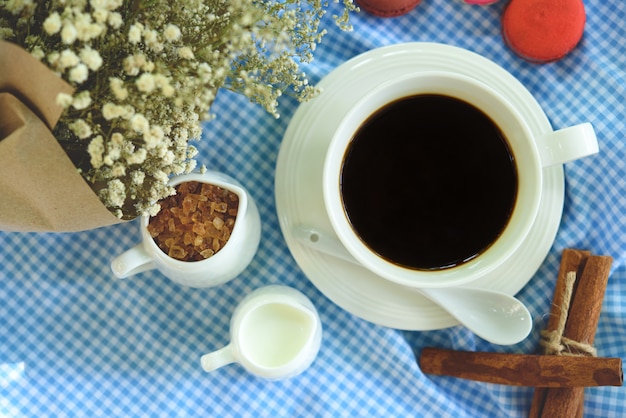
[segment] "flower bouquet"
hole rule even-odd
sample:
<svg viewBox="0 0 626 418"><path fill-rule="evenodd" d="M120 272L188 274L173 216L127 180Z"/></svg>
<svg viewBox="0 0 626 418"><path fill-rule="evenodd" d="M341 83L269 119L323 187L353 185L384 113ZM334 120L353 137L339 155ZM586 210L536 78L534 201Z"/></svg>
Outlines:
<svg viewBox="0 0 626 418"><path fill-rule="evenodd" d="M171 176L190 172L196 168L196 148L189 142L201 136L201 123L212 118L211 106L219 89L224 88L241 93L277 117L278 98L285 92L305 101L316 93L299 69L299 64L313 59L313 51L324 35L319 23L326 12L326 3L319 0L187 0L180 2L161 0L2 0L0 4L0 207L0 229L26 231L76 231L94 228L158 212L158 201L174 193L168 182ZM356 9L350 0L344 0L343 14L334 17L341 27L349 30L348 13Z"/></svg>

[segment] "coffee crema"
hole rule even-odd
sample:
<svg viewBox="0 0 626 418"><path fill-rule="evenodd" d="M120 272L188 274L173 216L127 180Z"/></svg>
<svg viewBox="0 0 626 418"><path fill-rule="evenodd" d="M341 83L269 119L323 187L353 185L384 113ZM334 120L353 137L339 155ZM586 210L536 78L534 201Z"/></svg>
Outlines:
<svg viewBox="0 0 626 418"><path fill-rule="evenodd" d="M340 186L345 212L354 231L370 249L392 263L417 270L436 270L454 267L473 259L490 247L503 232L512 214L516 199L518 178L515 160L501 130L485 113L465 101L449 96L433 94L421 94L396 100L373 113L357 130L345 153L341 171Z"/></svg>

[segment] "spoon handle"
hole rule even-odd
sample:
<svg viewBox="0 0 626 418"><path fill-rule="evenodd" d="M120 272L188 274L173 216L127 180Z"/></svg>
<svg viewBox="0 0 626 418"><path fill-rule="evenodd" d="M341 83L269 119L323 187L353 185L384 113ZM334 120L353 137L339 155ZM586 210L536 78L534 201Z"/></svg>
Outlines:
<svg viewBox="0 0 626 418"><path fill-rule="evenodd" d="M502 345L515 344L528 336L532 326L531 316L526 307L518 300L512 296L490 290L460 287L442 289L432 288L411 288L417 293L421 294L446 311L457 320L480 337L492 343ZM336 237L313 227L300 225L295 227L293 231L298 242L314 250L351 263L360 267L364 268L348 251Z"/></svg>
<svg viewBox="0 0 626 418"><path fill-rule="evenodd" d="M349 253L339 240L333 237L329 234L310 226L300 225L293 228L294 235L298 242L314 250L351 263L358 266L362 267L360 263Z"/></svg>

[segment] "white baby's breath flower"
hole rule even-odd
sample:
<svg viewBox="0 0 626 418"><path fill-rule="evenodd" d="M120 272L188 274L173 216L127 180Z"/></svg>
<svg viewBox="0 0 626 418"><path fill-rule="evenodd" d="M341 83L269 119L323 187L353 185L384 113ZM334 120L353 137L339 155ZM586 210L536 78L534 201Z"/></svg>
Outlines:
<svg viewBox="0 0 626 418"><path fill-rule="evenodd" d="M121 14L116 12L112 12L108 14L108 16L107 23L114 29L118 29L121 27L123 23L123 19Z"/></svg>
<svg viewBox="0 0 626 418"><path fill-rule="evenodd" d="M194 59L194 54L191 48L184 46L186 47L182 47L177 50L178 56L183 59L191 60Z"/></svg>
<svg viewBox="0 0 626 418"><path fill-rule="evenodd" d="M159 42L158 41L158 33L154 30L146 28L145 27L142 33L142 34L144 41L146 44Z"/></svg>
<svg viewBox="0 0 626 418"><path fill-rule="evenodd" d="M132 129L140 133L145 133L149 131L150 129L150 125L148 121L144 115L140 114L135 114L130 120L130 122Z"/></svg>
<svg viewBox="0 0 626 418"><path fill-rule="evenodd" d="M187 161L184 171L185 173L189 173L193 171L196 168L197 164L197 160L192 159ZM202 173L206 172L206 167L203 165L200 170L201 174Z"/></svg>
<svg viewBox="0 0 626 418"><path fill-rule="evenodd" d="M126 198L126 188L124 184L121 180L117 179L110 180L107 185L107 188L102 191L103 196L109 205L115 207L122 207Z"/></svg>
<svg viewBox="0 0 626 418"><path fill-rule="evenodd" d="M56 104L64 108L67 108L72 105L73 99L71 95L64 93L59 93L56 98Z"/></svg>
<svg viewBox="0 0 626 418"><path fill-rule="evenodd" d="M127 157L126 159L129 164L131 164L135 165L141 164L146 160L147 154L147 150L144 148L140 148L135 152Z"/></svg>
<svg viewBox="0 0 626 418"><path fill-rule="evenodd" d="M143 66L146 65L147 61L145 55L141 54L137 54L126 57L123 62L124 69L127 74L133 76L138 75Z"/></svg>
<svg viewBox="0 0 626 418"><path fill-rule="evenodd" d="M8 0L5 5L4 7L10 12L16 15L20 13L25 6L25 1L23 0Z"/></svg>
<svg viewBox="0 0 626 418"><path fill-rule="evenodd" d="M142 34L144 42L148 48L155 52L159 52L163 50L164 46L160 39L156 30L145 28Z"/></svg>
<svg viewBox="0 0 626 418"><path fill-rule="evenodd" d="M94 23L90 14L81 12L79 13L75 13L74 20L74 24L77 33L77 37L80 41L87 42L97 37L102 33L104 29L104 25L98 23Z"/></svg>
<svg viewBox="0 0 626 418"><path fill-rule="evenodd" d="M91 48L90 46L86 46L81 50L80 54L80 58L87 66L90 70L95 71L99 69L102 65L103 61L98 51Z"/></svg>
<svg viewBox="0 0 626 418"><path fill-rule="evenodd" d="M211 68L209 64L205 62L203 62L198 65L198 74L202 81L203 82L207 82L211 80L212 72Z"/></svg>
<svg viewBox="0 0 626 418"><path fill-rule="evenodd" d="M155 68L155 66L154 62L150 61L145 61L141 67L141 69L145 72L153 72Z"/></svg>
<svg viewBox="0 0 626 418"><path fill-rule="evenodd" d="M129 110L126 106L122 106L115 104L111 102L108 102L103 105L102 109L102 113L103 117L107 120L111 120L119 118L122 118L126 116Z"/></svg>
<svg viewBox="0 0 626 418"><path fill-rule="evenodd" d="M199 152L197 148L195 146L191 145L189 145L187 149L187 154L186 156L188 159L192 159L197 156L198 152Z"/></svg>
<svg viewBox="0 0 626 418"><path fill-rule="evenodd" d="M89 0L89 3L92 8L96 10L104 10L106 11L109 4L109 0Z"/></svg>
<svg viewBox="0 0 626 418"><path fill-rule="evenodd" d="M159 203L155 203L148 208L147 211L146 215L151 217L156 216L159 212L161 208L161 206Z"/></svg>
<svg viewBox="0 0 626 418"><path fill-rule="evenodd" d="M161 86L161 93L162 93L164 97L169 98L174 96L176 91L174 87L168 84L166 84Z"/></svg>
<svg viewBox="0 0 626 418"><path fill-rule="evenodd" d="M61 30L62 24L60 16L56 11L50 15L46 19L43 24L43 27L47 34L52 35L57 33Z"/></svg>
<svg viewBox="0 0 626 418"><path fill-rule="evenodd" d="M167 150L161 160L162 163L166 165L170 165L173 164L176 159L175 153L170 150Z"/></svg>
<svg viewBox="0 0 626 418"><path fill-rule="evenodd" d="M91 126L83 119L76 119L73 123L69 125L70 128L78 138L83 139L89 138L93 133Z"/></svg>
<svg viewBox="0 0 626 418"><path fill-rule="evenodd" d="M162 139L165 137L160 137L159 132L155 132L157 133L151 134L152 138L146 141L146 147L149 151L152 156L156 156L159 160L161 162L168 150L168 144ZM153 142L153 145L151 146L148 145L148 142Z"/></svg>
<svg viewBox="0 0 626 418"><path fill-rule="evenodd" d="M77 28L78 34L80 40L86 42L96 38L103 33L105 28L103 24L91 23L90 24Z"/></svg>
<svg viewBox="0 0 626 418"><path fill-rule="evenodd" d="M12 29L8 28L0 27L0 39L10 39L15 37L15 33Z"/></svg>
<svg viewBox="0 0 626 418"><path fill-rule="evenodd" d="M201 134L202 134L202 130L200 126L195 125L191 127L190 134L190 138L200 138Z"/></svg>
<svg viewBox="0 0 626 418"><path fill-rule="evenodd" d="M132 183L136 185L142 185L145 179L145 172L137 170L134 171L130 173Z"/></svg>
<svg viewBox="0 0 626 418"><path fill-rule="evenodd" d="M141 42L142 37L143 25L139 23L137 23L132 25L129 29L128 36L128 41L132 44L136 44L140 42Z"/></svg>
<svg viewBox="0 0 626 418"><path fill-rule="evenodd" d="M34 0L6 0L2 3L5 3L5 7L15 15L19 15L23 17L29 17L34 15L36 7Z"/></svg>
<svg viewBox="0 0 626 418"><path fill-rule="evenodd" d="M185 174L186 164L179 162L176 160L170 164L172 174L176 175Z"/></svg>
<svg viewBox="0 0 626 418"><path fill-rule="evenodd" d="M112 166L111 171L111 175L115 177L122 177L126 175L126 168L123 163L117 162Z"/></svg>
<svg viewBox="0 0 626 418"><path fill-rule="evenodd" d="M135 54L128 57L127 58L128 64L136 68L141 70L145 66L148 61L146 55L140 52Z"/></svg>
<svg viewBox="0 0 626 418"><path fill-rule="evenodd" d="M189 139L189 129L183 127L178 129L175 131L174 136L177 141L181 141L183 143L187 143ZM188 145L187 150L195 149L196 148L192 145Z"/></svg>
<svg viewBox="0 0 626 418"><path fill-rule="evenodd" d="M172 42L178 41L181 37L181 32L178 26L177 26L173 24L168 24L170 25L167 25L164 31L164 36L167 41Z"/></svg>
<svg viewBox="0 0 626 418"><path fill-rule="evenodd" d="M161 170L159 170L152 174L155 179L163 184L167 184L169 180L169 178L167 174Z"/></svg>
<svg viewBox="0 0 626 418"><path fill-rule="evenodd" d="M88 67L85 64L81 63L72 68L69 73L69 81L74 82L72 83L80 84L87 80L89 73Z"/></svg>
<svg viewBox="0 0 626 418"><path fill-rule="evenodd" d="M157 148L160 144L161 146L164 136L163 129L159 126L151 126L149 130L143 131L143 135L146 147L148 150Z"/></svg>
<svg viewBox="0 0 626 418"><path fill-rule="evenodd" d="M90 0L89 2L91 6L95 9L97 9L101 8L110 11L114 10L118 8L123 4L123 0Z"/></svg>
<svg viewBox="0 0 626 418"><path fill-rule="evenodd" d="M111 136L111 142L117 146L118 146L121 148L124 144L124 137L121 133L117 132L114 132Z"/></svg>
<svg viewBox="0 0 626 418"><path fill-rule="evenodd" d="M102 156L105 150L104 145L104 140L102 136L98 135L91 140L87 149L88 152L91 158L91 165L95 168L100 168L103 164L103 160Z"/></svg>
<svg viewBox="0 0 626 418"><path fill-rule="evenodd" d="M78 33L76 28L72 23L68 22L64 22L63 27L61 31L61 38L64 43L69 45L73 44L76 40L78 36Z"/></svg>
<svg viewBox="0 0 626 418"><path fill-rule="evenodd" d="M74 67L80 63L80 59L72 50L68 49L64 49L59 55L57 63L60 69L63 70L67 68Z"/></svg>
<svg viewBox="0 0 626 418"><path fill-rule="evenodd" d="M51 66L51 67L56 68L60 59L60 53L56 51L53 51L47 55L46 59Z"/></svg>
<svg viewBox="0 0 626 418"><path fill-rule="evenodd" d="M122 119L129 120L133 117L135 113L135 109L132 106L128 105L122 105L120 106L123 110L122 112L120 109L121 113L120 116Z"/></svg>
<svg viewBox="0 0 626 418"><path fill-rule="evenodd" d="M154 74L154 82L157 88L159 88L163 96L168 98L174 96L175 92L175 87L171 86L169 78L161 74Z"/></svg>
<svg viewBox="0 0 626 418"><path fill-rule="evenodd" d="M107 120L111 120L117 118L118 116L116 111L115 110L117 106L114 104L110 102L103 104L102 111L102 113L103 117Z"/></svg>
<svg viewBox="0 0 626 418"><path fill-rule="evenodd" d="M118 160L120 158L121 154L121 146L116 146L113 142L109 144L108 151L104 159L105 164L109 165L109 166L113 164L113 162Z"/></svg>
<svg viewBox="0 0 626 418"><path fill-rule="evenodd" d="M108 11L104 9L99 8L95 10L94 10L92 14L94 20L98 23L104 23L107 21L109 12Z"/></svg>
<svg viewBox="0 0 626 418"><path fill-rule="evenodd" d="M45 52L40 48L42 47L36 47L31 51L31 55L35 58L40 61L45 57Z"/></svg>
<svg viewBox="0 0 626 418"><path fill-rule="evenodd" d="M74 97L72 101L72 107L75 109L80 110L85 109L91 105L92 101L89 91L85 90L79 93L75 96Z"/></svg>
<svg viewBox="0 0 626 418"><path fill-rule="evenodd" d="M112 91L116 99L123 101L127 99L129 94L128 90L124 86L124 82L120 79L116 77L111 77L109 80L109 84Z"/></svg>
<svg viewBox="0 0 626 418"><path fill-rule="evenodd" d="M136 81L136 85L139 91L147 93L151 93L156 87L155 81L155 77L150 73L143 73Z"/></svg>

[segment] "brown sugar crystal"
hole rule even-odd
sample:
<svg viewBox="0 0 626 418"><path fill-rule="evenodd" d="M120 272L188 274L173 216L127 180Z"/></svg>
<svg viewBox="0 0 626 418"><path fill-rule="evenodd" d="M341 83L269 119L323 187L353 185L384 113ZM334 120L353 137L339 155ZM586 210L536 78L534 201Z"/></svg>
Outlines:
<svg viewBox="0 0 626 418"><path fill-rule="evenodd" d="M179 184L176 188L176 194L160 201L161 209L158 214L150 219L148 226L148 231L161 250L173 258L185 261L199 261L210 257L222 249L230 237L237 216L239 200L236 194L218 186L210 184L192 181Z"/></svg>

